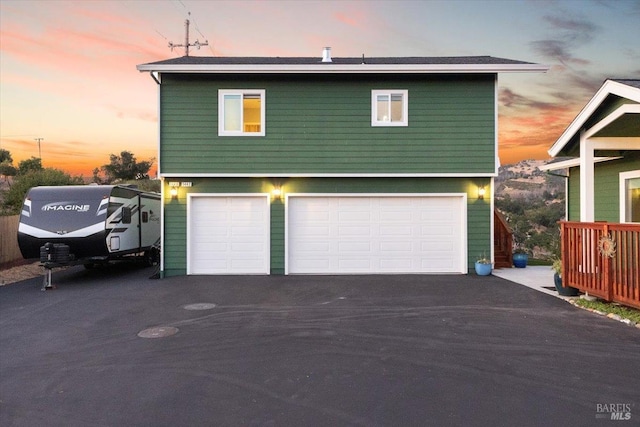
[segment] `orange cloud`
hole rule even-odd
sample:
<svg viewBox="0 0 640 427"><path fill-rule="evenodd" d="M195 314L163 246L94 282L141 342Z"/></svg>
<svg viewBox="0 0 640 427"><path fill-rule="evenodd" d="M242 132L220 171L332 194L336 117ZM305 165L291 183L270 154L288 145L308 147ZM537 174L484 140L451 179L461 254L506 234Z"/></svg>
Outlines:
<svg viewBox="0 0 640 427"><path fill-rule="evenodd" d="M356 11L352 10L347 13L337 12L334 14L334 18L339 22L350 26L358 28L363 28L365 20L362 11Z"/></svg>

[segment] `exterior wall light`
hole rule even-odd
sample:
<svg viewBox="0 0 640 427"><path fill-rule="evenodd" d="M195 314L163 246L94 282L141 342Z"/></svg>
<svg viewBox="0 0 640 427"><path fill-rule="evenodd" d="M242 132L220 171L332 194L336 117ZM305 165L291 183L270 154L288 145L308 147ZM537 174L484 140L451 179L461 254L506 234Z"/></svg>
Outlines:
<svg viewBox="0 0 640 427"><path fill-rule="evenodd" d="M479 187L478 190L478 198L479 200L483 200L485 195L486 190L485 187Z"/></svg>
<svg viewBox="0 0 640 427"><path fill-rule="evenodd" d="M282 198L282 190L280 186L274 186L274 187L271 192L272 199L275 200L281 200Z"/></svg>
<svg viewBox="0 0 640 427"><path fill-rule="evenodd" d="M178 189L181 183L177 182L169 182L169 193L171 200L177 200L178 198Z"/></svg>

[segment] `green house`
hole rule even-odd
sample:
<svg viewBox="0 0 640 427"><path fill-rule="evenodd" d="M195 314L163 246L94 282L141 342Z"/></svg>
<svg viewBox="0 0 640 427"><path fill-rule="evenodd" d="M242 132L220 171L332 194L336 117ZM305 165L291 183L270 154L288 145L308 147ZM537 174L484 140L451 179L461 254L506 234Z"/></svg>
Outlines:
<svg viewBox="0 0 640 427"><path fill-rule="evenodd" d="M493 180L497 173L497 75L501 72L545 72L546 66L492 57L452 57L332 58L328 47L321 57L184 57L139 65L137 70L150 73L159 88L159 174L163 182L162 247L161 275L168 276L191 274L326 274L467 273L480 253L493 253Z"/></svg>
<svg viewBox="0 0 640 427"><path fill-rule="evenodd" d="M549 154L554 157L572 157L572 159L548 164L540 169L551 170L567 170L567 220L585 222L640 223L640 80L620 79L610 79L605 82L549 150Z"/></svg>

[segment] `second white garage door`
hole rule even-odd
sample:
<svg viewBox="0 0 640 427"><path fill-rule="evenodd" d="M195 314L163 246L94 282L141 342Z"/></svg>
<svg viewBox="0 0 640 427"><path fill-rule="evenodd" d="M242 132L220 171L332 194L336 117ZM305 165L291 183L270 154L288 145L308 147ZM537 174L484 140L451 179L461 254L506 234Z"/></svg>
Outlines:
<svg viewBox="0 0 640 427"><path fill-rule="evenodd" d="M287 203L287 263L286 267L287 273L329 274L352 273L466 273L466 198L462 195L414 196L409 197L381 196L327 196L289 195Z"/></svg>
<svg viewBox="0 0 640 427"><path fill-rule="evenodd" d="M187 274L269 274L270 268L269 250L270 228L269 202L268 195L249 195L245 196L225 195L195 195L190 197L188 205Z"/></svg>

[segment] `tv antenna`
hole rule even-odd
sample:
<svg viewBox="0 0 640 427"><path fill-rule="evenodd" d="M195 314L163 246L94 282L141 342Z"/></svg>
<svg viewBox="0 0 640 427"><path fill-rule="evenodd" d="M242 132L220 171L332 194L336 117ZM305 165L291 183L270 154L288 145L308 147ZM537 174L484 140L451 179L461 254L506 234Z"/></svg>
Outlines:
<svg viewBox="0 0 640 427"><path fill-rule="evenodd" d="M189 28L190 22L188 18L185 21L185 40L184 44L174 44L173 42L169 42L168 46L169 46L173 52L173 49L179 47L184 47L185 51L185 56L189 57L189 47L193 46L199 50L201 46L208 46L208 41L206 40L202 43L197 40L192 44L189 43ZM190 12L188 12L188 16L190 16Z"/></svg>

